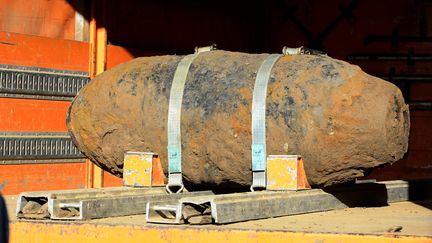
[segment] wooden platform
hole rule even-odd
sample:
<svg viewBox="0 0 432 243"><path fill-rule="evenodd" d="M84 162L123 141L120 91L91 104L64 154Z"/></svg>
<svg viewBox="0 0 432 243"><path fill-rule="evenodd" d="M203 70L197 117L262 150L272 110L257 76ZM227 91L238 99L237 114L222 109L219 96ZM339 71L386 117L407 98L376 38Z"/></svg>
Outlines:
<svg viewBox="0 0 432 243"><path fill-rule="evenodd" d="M200 226L173 226L146 224L144 215L118 217L80 222L56 221L19 221L14 218L16 196L8 196L6 199L11 220L11 242L117 242L222 242L343 242L432 242L432 201L410 202L401 202L382 207L360 208L353 208L324 212L237 223L218 226L214 225ZM391 229L402 225L401 232L387 232Z"/></svg>

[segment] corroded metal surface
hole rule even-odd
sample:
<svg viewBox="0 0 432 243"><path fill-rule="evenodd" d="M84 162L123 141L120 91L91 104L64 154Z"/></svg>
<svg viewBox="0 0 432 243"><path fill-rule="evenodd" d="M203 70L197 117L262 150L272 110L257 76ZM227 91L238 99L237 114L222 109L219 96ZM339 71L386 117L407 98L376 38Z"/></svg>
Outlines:
<svg viewBox="0 0 432 243"><path fill-rule="evenodd" d="M275 65L268 85L267 106L267 154L303 154L307 177L311 185L320 186L344 182L361 176L371 168L396 161L402 157L407 150L409 127L409 112L399 89L390 83L364 73L359 67L324 56L283 56ZM183 173L189 185L248 186L251 182L251 107L254 82L257 70L268 54L250 54L220 51L201 54L192 64L185 87L181 116L182 137ZM78 148L96 164L118 176L122 176L123 154L127 151L152 151L161 154L163 168L167 170L166 150L167 146L166 129L170 88L174 73L181 56L156 56L136 59L120 65L98 76L82 89L71 105L68 118L68 128Z"/></svg>

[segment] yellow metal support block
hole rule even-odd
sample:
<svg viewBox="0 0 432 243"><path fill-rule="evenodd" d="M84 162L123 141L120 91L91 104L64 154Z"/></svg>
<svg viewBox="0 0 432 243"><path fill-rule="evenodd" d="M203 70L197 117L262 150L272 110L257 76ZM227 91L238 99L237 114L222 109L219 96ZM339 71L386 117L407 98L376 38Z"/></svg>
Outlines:
<svg viewBox="0 0 432 243"><path fill-rule="evenodd" d="M153 159L154 153L148 152L126 152L124 156L123 181L125 186L142 187L150 187L152 184L152 171Z"/></svg>
<svg viewBox="0 0 432 243"><path fill-rule="evenodd" d="M151 152L126 152L124 156L123 180L123 184L126 186L139 187L164 186L166 182L166 178L163 171L160 161L160 157L156 154Z"/></svg>
<svg viewBox="0 0 432 243"><path fill-rule="evenodd" d="M269 155L267 159L267 190L297 190L310 188L306 178L303 166L303 162L301 156L297 155Z"/></svg>

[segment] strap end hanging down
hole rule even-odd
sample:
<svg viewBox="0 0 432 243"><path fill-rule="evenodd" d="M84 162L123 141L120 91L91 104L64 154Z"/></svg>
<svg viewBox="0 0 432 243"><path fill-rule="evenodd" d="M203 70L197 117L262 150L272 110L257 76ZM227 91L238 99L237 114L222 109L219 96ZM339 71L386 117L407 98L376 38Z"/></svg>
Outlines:
<svg viewBox="0 0 432 243"><path fill-rule="evenodd" d="M168 151L169 171L168 184L166 185L166 189L170 194L173 193L179 193L184 189L183 180L182 182L181 160L181 152L180 148L176 145L169 145L168 147Z"/></svg>
<svg viewBox="0 0 432 243"><path fill-rule="evenodd" d="M266 171L253 171L252 175L253 179L252 177L253 184L250 186L250 190L253 192L259 190L265 190L266 188Z"/></svg>
<svg viewBox="0 0 432 243"><path fill-rule="evenodd" d="M266 160L265 145L263 144L252 144L252 184L250 188L251 191L255 191L255 189L259 189L262 190L266 188Z"/></svg>

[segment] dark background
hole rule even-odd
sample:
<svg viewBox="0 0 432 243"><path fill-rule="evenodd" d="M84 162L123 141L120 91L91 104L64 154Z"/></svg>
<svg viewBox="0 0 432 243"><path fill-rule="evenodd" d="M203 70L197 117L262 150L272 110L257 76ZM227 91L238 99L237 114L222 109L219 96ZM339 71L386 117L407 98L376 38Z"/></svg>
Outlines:
<svg viewBox="0 0 432 243"><path fill-rule="evenodd" d="M94 0L94 11L98 25L107 28L109 45L123 46L132 57L166 54L184 54L191 53L195 46L203 46L216 43L219 49L244 52L261 53L280 52L283 46L297 47L303 46L327 52L330 56L350 62L357 65L370 74L384 78L400 87L404 95L406 102L410 104L411 128L409 150L404 159L392 165L376 169L369 177L381 179L432 179L432 11L432 2L424 0L409 0L399 1L383 0L379 1L365 0L271 0L206 1L190 0L158 0L146 1L134 0L122 1ZM0 13L0 30L56 38L73 39L75 11L82 14L88 22L91 15L91 1L79 0L39 0L31 1L17 0L13 1L1 0L9 6Z"/></svg>

